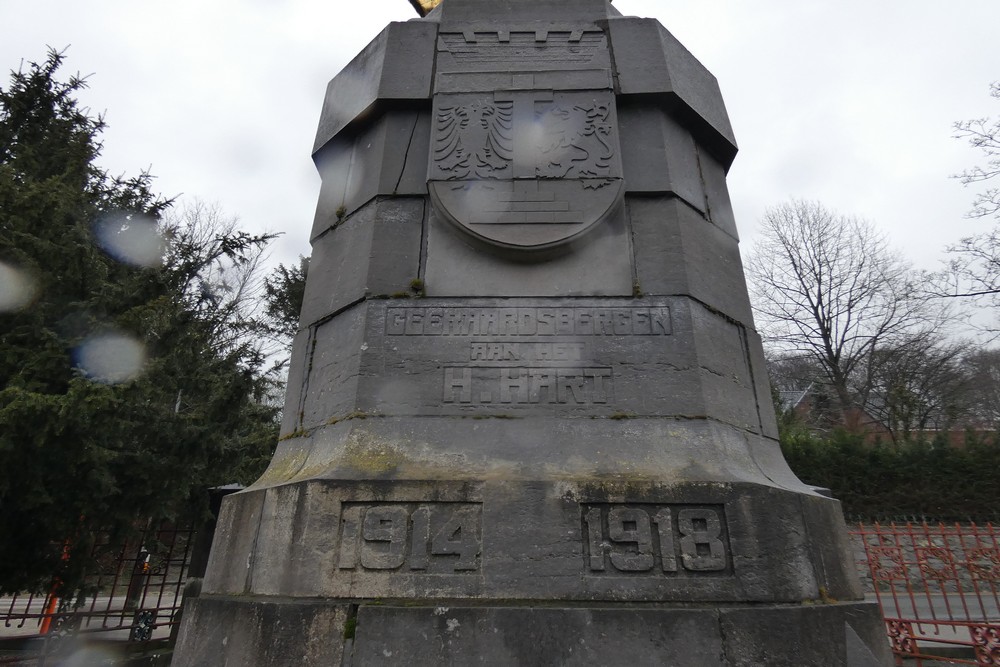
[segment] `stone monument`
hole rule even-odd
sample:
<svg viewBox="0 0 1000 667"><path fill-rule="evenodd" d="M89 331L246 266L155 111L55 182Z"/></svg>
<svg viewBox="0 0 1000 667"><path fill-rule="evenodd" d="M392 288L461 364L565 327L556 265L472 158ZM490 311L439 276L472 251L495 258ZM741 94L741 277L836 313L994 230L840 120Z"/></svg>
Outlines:
<svg viewBox="0 0 1000 667"><path fill-rule="evenodd" d="M187 601L174 665L491 665L864 666L889 664L888 646L877 607L863 602L838 503L797 480L781 456L759 337L754 332L725 177L737 148L715 78L655 20L624 17L606 0L446 0L425 17L390 25L329 84L313 155L324 180L312 233L313 253L299 333L295 341L282 434L270 468L252 487L226 498L200 596Z"/></svg>

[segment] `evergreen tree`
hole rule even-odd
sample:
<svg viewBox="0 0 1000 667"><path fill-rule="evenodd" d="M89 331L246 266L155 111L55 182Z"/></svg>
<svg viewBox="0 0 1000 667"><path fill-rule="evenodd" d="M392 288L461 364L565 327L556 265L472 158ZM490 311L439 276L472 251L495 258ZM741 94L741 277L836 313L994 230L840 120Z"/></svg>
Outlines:
<svg viewBox="0 0 1000 667"><path fill-rule="evenodd" d="M0 467L0 592L47 589L58 579L66 596L80 585L94 536L104 530L121 537L150 520L188 516L209 486L235 481L251 482L266 462L277 435L274 385L253 334L257 325L235 304L241 296L224 278L254 265L271 235L252 236L230 227L201 227L160 218L172 203L153 194L149 173L129 178L110 176L96 165L104 121L78 106L76 95L87 83L80 77L56 78L64 56L51 51L45 62L12 74L10 87L0 92Z"/></svg>

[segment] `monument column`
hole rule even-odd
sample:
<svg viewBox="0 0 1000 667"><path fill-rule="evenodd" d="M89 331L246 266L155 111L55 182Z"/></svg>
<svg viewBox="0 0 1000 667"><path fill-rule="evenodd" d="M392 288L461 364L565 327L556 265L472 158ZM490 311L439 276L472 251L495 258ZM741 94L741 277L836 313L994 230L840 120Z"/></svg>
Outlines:
<svg viewBox="0 0 1000 667"><path fill-rule="evenodd" d="M252 487L226 498L200 596L187 601L174 664L318 665L465 664L509 665L864 666L890 664L879 610L863 600L838 503L799 482L781 457L759 338L754 330L725 177L737 149L715 78L655 20L622 17L606 0L446 0L426 17L390 25L330 83L313 154L324 180L312 233L313 255L291 370L281 438L269 469Z"/></svg>

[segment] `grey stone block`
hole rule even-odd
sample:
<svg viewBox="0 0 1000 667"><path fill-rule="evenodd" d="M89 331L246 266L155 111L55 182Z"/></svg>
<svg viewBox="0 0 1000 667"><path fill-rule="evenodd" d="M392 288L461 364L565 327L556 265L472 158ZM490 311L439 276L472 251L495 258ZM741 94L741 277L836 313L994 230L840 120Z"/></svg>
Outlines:
<svg viewBox="0 0 1000 667"><path fill-rule="evenodd" d="M880 627L881 621L877 606L873 603L838 604L834 603L791 609L756 607L745 609L723 609L721 615L721 627L726 640L726 664L736 667L757 667L763 665L770 667L869 667L892 664L892 658L885 636L874 637L867 633L863 641L854 627ZM849 632L853 641L848 642Z"/></svg>
<svg viewBox="0 0 1000 667"><path fill-rule="evenodd" d="M303 325L313 324L368 296L383 298L392 295L412 295L412 282L419 274L425 200L418 198L376 198L347 218L338 226L314 241L309 275L316 277L306 282L301 319Z"/></svg>
<svg viewBox="0 0 1000 667"><path fill-rule="evenodd" d="M308 361L309 369L304 386L305 399L303 403L301 427L312 428L333 418L351 413L356 409L359 370L364 342L364 321L367 310L362 306L355 306L333 319L318 325L316 329L316 343L312 354Z"/></svg>
<svg viewBox="0 0 1000 667"><path fill-rule="evenodd" d="M428 21L411 21L400 23L391 23L329 83L313 151L317 153L349 125L360 118L376 114L378 105L402 101L425 100L430 97L434 62L433 56L438 25Z"/></svg>
<svg viewBox="0 0 1000 667"><path fill-rule="evenodd" d="M662 26L654 19L620 18L607 21L621 95L662 97L662 104L686 127L695 134L699 142L711 151L728 168L736 154L736 143L716 78Z"/></svg>
<svg viewBox="0 0 1000 667"><path fill-rule="evenodd" d="M738 234L733 210L726 182L726 171L724 167L719 161L706 151L699 151L699 166L706 194L708 209L708 217L713 223L732 237L738 240Z"/></svg>
<svg viewBox="0 0 1000 667"><path fill-rule="evenodd" d="M202 590L207 593L240 595L250 589L251 583L250 576L256 541L256 530L260 520L264 497L262 493L254 491L243 491L229 496L223 500L206 571Z"/></svg>
<svg viewBox="0 0 1000 667"><path fill-rule="evenodd" d="M430 17L441 22L444 27L450 23L510 21L511 17L516 15L518 20L526 22L535 21L596 21L607 18L611 13L610 3L605 0L578 0L571 5L559 0L506 0L502 2L491 0L452 0L441 6L440 13Z"/></svg>
<svg viewBox="0 0 1000 667"><path fill-rule="evenodd" d="M631 296L633 289L632 271L629 262L629 242L621 215L617 215L597 226L583 238L568 247L552 251L538 251L520 256L495 248L489 248L477 243L432 212L429 221L426 278L426 291L429 296L449 297L466 296L472 297L547 296Z"/></svg>
<svg viewBox="0 0 1000 667"><path fill-rule="evenodd" d="M846 538L837 502L804 490L783 492L759 482L740 482L740 470L720 471L711 462L700 468L683 467L673 475L636 473L627 481L613 469L579 472L573 466L545 468L529 458L519 473L497 456L493 475L479 469L477 483L459 480L454 451L392 449L387 443L404 441L386 420L367 420L374 428L354 431L324 471L317 465L297 482L253 490L227 502L227 512L234 513L259 541L251 555L233 532L219 533L213 549L240 567L242 579L228 586L209 565L205 595L235 594L345 598L573 600L580 602L721 602L816 603L859 597L856 572L841 559ZM820 520L833 537L814 540L810 521ZM642 461L649 453L630 450L626 441L621 450ZM569 445L554 446L550 460L567 454ZM664 453L663 460L684 454L679 446ZM526 442L519 453L538 449L537 443ZM520 444L521 428L508 442Z"/></svg>
<svg viewBox="0 0 1000 667"><path fill-rule="evenodd" d="M367 124L357 136L350 138L338 138L316 160L322 179L321 191L311 234L314 244L317 237L340 224L379 195L412 196L423 196L427 194L426 173L426 155L428 150L430 121L428 111L413 110L409 111L389 111Z"/></svg>
<svg viewBox="0 0 1000 667"><path fill-rule="evenodd" d="M860 599L864 596L847 533L846 528L833 530L826 528L818 531L813 528L808 535L812 561L822 581L824 596L836 600ZM839 501L818 497L803 496L801 500L802 504L803 522L806 527L833 526L841 527L842 513Z"/></svg>
<svg viewBox="0 0 1000 667"><path fill-rule="evenodd" d="M771 393L771 389L761 340L759 334L751 328L744 327L743 332L746 342L745 343L757 399L757 409L760 422L760 431L764 436L777 440L778 432L776 416Z"/></svg>
<svg viewBox="0 0 1000 667"><path fill-rule="evenodd" d="M516 665L524 667L615 665L680 665L687 667L718 667L723 664L723 643L715 614L709 610L681 610L497 608L444 607L415 609L364 606L359 611L356 637L351 658L353 665ZM427 642L428 634L439 639Z"/></svg>
<svg viewBox="0 0 1000 667"><path fill-rule="evenodd" d="M176 667L199 667L236 664L299 667L324 667L341 664L344 651L343 637L348 613L348 605L301 601L293 604L263 600L246 600L240 601L206 598L185 599L181 633L170 664Z"/></svg>
<svg viewBox="0 0 1000 667"><path fill-rule="evenodd" d="M304 396L290 411L284 432L313 427L354 411L383 416L461 416L641 417L710 418L756 433L762 432L761 404L770 398L751 368L744 328L696 302L681 298L605 299L426 299L378 299L358 304L350 310L311 328L313 340L300 335L301 363L309 372L295 375L289 396ZM332 398L346 391L343 400Z"/></svg>
<svg viewBox="0 0 1000 667"><path fill-rule="evenodd" d="M693 137L660 107L648 102L629 102L625 100L619 107L619 114L625 178L627 193L674 194L699 211L706 212L706 197L698 160L698 150Z"/></svg>
<svg viewBox="0 0 1000 667"><path fill-rule="evenodd" d="M301 419L304 397L303 393L306 376L308 369L308 359L312 356L315 339L314 334L314 328L307 326L296 334L293 340L289 363L289 370L286 385L285 401L279 437L287 436L301 426Z"/></svg>
<svg viewBox="0 0 1000 667"><path fill-rule="evenodd" d="M644 295L688 295L745 325L753 322L737 241L675 197L639 197L631 196L626 203L632 232L638 285Z"/></svg>
<svg viewBox="0 0 1000 667"><path fill-rule="evenodd" d="M325 588L321 583L337 566L336 543L341 512L340 499L331 485L313 482L297 485L277 486L266 490L258 534L258 548L252 567L252 588L257 594L314 598Z"/></svg>

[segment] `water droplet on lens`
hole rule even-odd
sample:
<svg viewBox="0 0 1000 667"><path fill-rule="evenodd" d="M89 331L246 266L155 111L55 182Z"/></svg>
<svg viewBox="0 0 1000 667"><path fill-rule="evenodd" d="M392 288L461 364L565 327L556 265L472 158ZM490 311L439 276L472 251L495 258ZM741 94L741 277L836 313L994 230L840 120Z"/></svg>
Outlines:
<svg viewBox="0 0 1000 667"><path fill-rule="evenodd" d="M99 222L95 229L98 242L102 249L117 260L133 265L145 267L156 267L162 263L165 244L155 219L138 215L117 216L108 217Z"/></svg>
<svg viewBox="0 0 1000 667"><path fill-rule="evenodd" d="M36 282L29 276L27 272L0 261L0 312L11 312L19 310L30 304L37 291Z"/></svg>
<svg viewBox="0 0 1000 667"><path fill-rule="evenodd" d="M119 332L103 332L89 337L80 344L74 354L76 364L90 379L107 384L116 384L126 382L135 378L142 372L146 361L146 353L144 345L133 337Z"/></svg>

